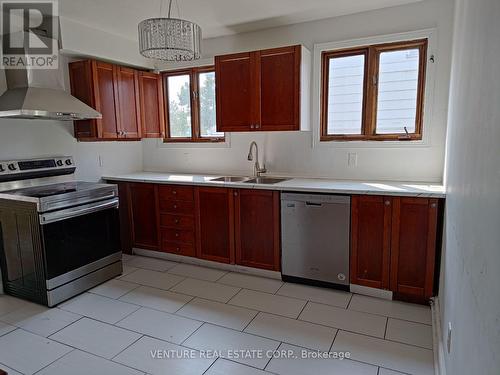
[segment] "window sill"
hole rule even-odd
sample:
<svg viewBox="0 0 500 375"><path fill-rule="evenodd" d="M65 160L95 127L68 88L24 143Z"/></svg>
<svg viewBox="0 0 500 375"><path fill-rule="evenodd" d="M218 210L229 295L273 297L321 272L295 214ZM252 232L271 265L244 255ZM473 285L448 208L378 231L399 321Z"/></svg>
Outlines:
<svg viewBox="0 0 500 375"><path fill-rule="evenodd" d="M184 139L173 140L171 139L157 139L157 147L167 149L218 149L229 148L231 147L230 136L227 132L224 140L220 140L214 141L211 140L195 141Z"/></svg>
<svg viewBox="0 0 500 375"><path fill-rule="evenodd" d="M400 134L385 134L383 135L374 135L370 136L360 135L322 135L320 138L320 142L343 142L356 141L365 142L369 141L382 142L405 142L422 141L422 135L418 134L411 134L407 136Z"/></svg>

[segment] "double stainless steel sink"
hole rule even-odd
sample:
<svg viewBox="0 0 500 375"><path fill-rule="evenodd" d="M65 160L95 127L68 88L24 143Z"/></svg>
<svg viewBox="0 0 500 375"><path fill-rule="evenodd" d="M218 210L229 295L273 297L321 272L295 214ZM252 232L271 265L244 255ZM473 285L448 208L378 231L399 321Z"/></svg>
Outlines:
<svg viewBox="0 0 500 375"><path fill-rule="evenodd" d="M274 184L290 180L289 178L282 178L267 176L252 177L230 176L223 176L216 178L212 179L209 181L230 182L240 182L252 184Z"/></svg>

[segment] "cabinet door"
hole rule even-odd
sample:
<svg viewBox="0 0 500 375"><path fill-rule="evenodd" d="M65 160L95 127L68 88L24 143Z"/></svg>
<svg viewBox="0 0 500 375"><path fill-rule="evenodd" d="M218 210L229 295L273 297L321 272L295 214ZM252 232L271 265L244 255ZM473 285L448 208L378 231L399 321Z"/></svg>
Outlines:
<svg viewBox="0 0 500 375"><path fill-rule="evenodd" d="M393 199L391 254L391 289L394 293L396 298L423 302L432 296L433 290L438 206L438 199L398 197Z"/></svg>
<svg viewBox="0 0 500 375"><path fill-rule="evenodd" d="M83 61L78 61L68 64L71 90L71 94L86 104L95 109L95 101L93 87L93 81L91 61L89 60L85 60ZM75 137L79 139L90 139L97 138L97 125L96 120L78 120L74 122Z"/></svg>
<svg viewBox="0 0 500 375"><path fill-rule="evenodd" d="M129 205L132 219L133 237L133 245L135 247L153 250L158 250L159 244L159 222L158 199L158 193L157 186L153 184L143 183L130 183L129 190L130 201Z"/></svg>
<svg viewBox="0 0 500 375"><path fill-rule="evenodd" d="M124 253L131 254L133 245L132 230L131 214L129 190L128 183L124 182L113 182L118 185L119 203L120 234L121 248Z"/></svg>
<svg viewBox="0 0 500 375"><path fill-rule="evenodd" d="M293 130L300 130L300 72L301 50L300 46L288 47L259 51L260 83L260 121L257 126L259 130L268 131Z"/></svg>
<svg viewBox="0 0 500 375"><path fill-rule="evenodd" d="M120 66L116 66L116 84L118 96L118 110L117 114L118 122L118 129L120 132L120 136L126 138L141 138L140 117L139 92L138 77L138 73L136 70Z"/></svg>
<svg viewBox="0 0 500 375"><path fill-rule="evenodd" d="M375 288L388 289L389 285L390 247L392 198L379 196L353 196L351 200L351 261L350 265L351 283Z"/></svg>
<svg viewBox="0 0 500 375"><path fill-rule="evenodd" d="M227 263L234 263L234 241L233 237L234 229L234 217L233 198L231 189L221 188L210 188L200 187L195 189L195 200L197 228L196 238L197 242L197 257L209 260Z"/></svg>
<svg viewBox="0 0 500 375"><path fill-rule="evenodd" d="M215 57L216 83L217 132L244 131L248 131L254 128L258 121L258 86L256 83L256 53L240 53L236 54Z"/></svg>
<svg viewBox="0 0 500 375"><path fill-rule="evenodd" d="M240 189L235 191L235 237L236 263L241 265L278 271L280 270L280 224L279 201L279 192L263 190Z"/></svg>
<svg viewBox="0 0 500 375"><path fill-rule="evenodd" d="M165 135L164 110L163 87L162 75L146 72L139 72L140 106L142 133L142 138L163 138Z"/></svg>
<svg viewBox="0 0 500 375"><path fill-rule="evenodd" d="M117 88L116 87L115 70L113 65L104 62L92 61L93 75L95 95L95 109L102 114L102 119L97 119L98 133L99 138L117 138L119 129L118 125L119 121L117 117L117 102L115 101Z"/></svg>

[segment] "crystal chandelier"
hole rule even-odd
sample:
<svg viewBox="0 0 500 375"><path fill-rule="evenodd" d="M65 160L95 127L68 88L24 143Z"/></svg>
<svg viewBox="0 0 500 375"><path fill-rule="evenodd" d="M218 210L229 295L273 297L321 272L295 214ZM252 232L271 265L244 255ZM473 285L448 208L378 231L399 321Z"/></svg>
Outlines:
<svg viewBox="0 0 500 375"><path fill-rule="evenodd" d="M149 58L171 61L186 61L199 59L201 56L200 48L201 44L201 27L195 23L181 19L171 18L171 14L172 0L169 1L168 18L152 18L144 20L138 24L139 42L139 50L142 56Z"/></svg>

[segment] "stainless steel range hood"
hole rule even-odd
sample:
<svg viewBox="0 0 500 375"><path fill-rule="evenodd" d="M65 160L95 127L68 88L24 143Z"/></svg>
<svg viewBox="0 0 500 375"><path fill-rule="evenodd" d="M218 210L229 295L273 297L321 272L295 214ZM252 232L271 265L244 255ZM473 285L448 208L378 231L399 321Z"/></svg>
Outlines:
<svg viewBox="0 0 500 375"><path fill-rule="evenodd" d="M5 69L7 85L7 91L0 96L0 118L40 119L55 120L70 120L93 119L102 118L102 115L64 90L62 82L63 72L63 62L59 61L59 69L33 69L28 67L21 69ZM42 39L44 37L39 35L37 36Z"/></svg>

